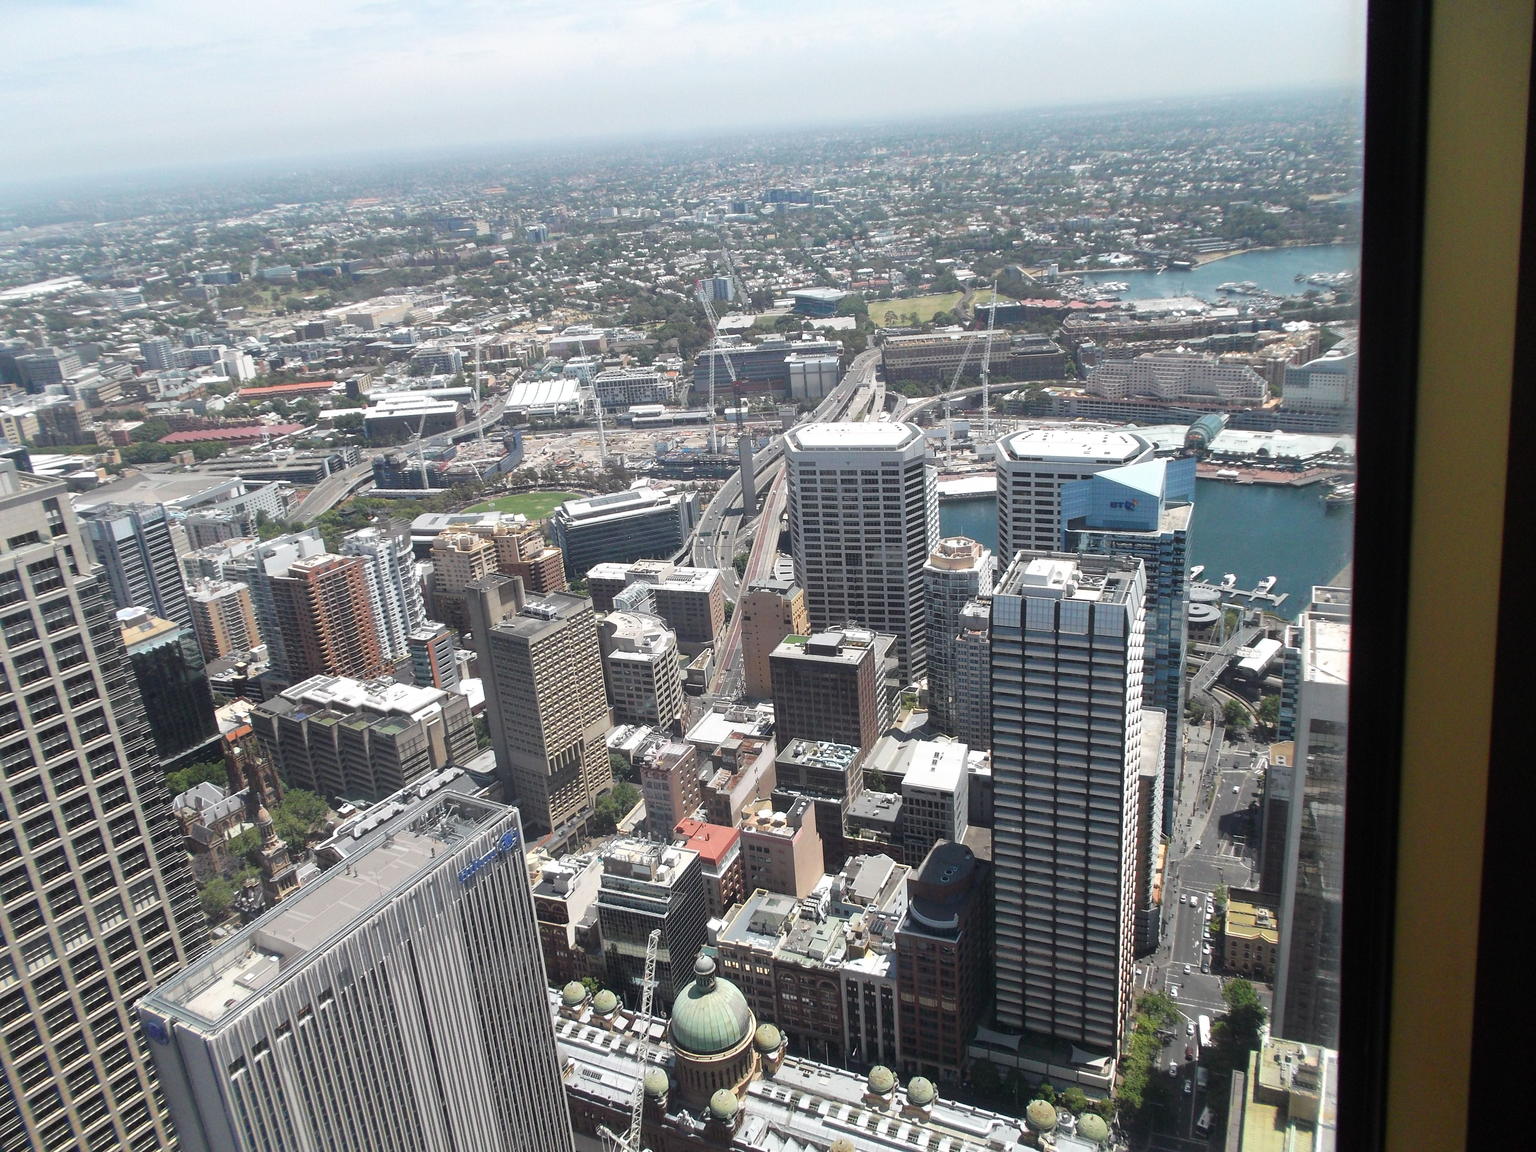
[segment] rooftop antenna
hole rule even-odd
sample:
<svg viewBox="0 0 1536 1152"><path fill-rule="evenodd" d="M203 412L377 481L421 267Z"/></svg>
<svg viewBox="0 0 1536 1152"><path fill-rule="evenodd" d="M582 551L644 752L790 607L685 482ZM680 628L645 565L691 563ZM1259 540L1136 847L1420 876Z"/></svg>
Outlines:
<svg viewBox="0 0 1536 1152"><path fill-rule="evenodd" d="M995 325L995 316L997 292L996 288L997 280L994 276L981 368L983 435L985 443L992 443L990 416L990 393L989 372L993 333Z"/></svg>

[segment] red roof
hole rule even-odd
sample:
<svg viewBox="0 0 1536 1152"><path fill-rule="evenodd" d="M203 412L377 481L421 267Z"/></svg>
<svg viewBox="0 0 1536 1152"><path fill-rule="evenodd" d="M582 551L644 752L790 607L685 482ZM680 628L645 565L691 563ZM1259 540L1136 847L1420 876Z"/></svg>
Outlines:
<svg viewBox="0 0 1536 1152"><path fill-rule="evenodd" d="M326 380L322 381L302 382L252 386L239 389L238 395L243 398L280 397L284 395L309 392L328 391L336 386L336 381Z"/></svg>
<svg viewBox="0 0 1536 1152"><path fill-rule="evenodd" d="M161 438L158 442L165 444L180 444L213 441L256 441L268 436L279 437L303 430L304 424L273 424L267 425L245 426L175 432Z"/></svg>
<svg viewBox="0 0 1536 1152"><path fill-rule="evenodd" d="M729 852L739 838L739 833L735 828L705 823L691 818L680 821L675 828L675 835L687 838L686 848L698 852L702 858L712 864L718 864Z"/></svg>

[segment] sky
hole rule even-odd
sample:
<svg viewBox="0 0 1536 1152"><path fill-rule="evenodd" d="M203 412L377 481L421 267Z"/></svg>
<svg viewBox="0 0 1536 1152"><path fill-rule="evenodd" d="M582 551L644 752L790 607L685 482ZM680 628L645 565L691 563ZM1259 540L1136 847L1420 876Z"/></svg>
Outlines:
<svg viewBox="0 0 1536 1152"><path fill-rule="evenodd" d="M76 175L217 161L305 158L335 152L390 150L815 124L923 119L963 112L1359 85L1363 78L1363 0L647 0L0 0L0 38L10 47L0 85L0 147L9 179L48 181Z"/></svg>

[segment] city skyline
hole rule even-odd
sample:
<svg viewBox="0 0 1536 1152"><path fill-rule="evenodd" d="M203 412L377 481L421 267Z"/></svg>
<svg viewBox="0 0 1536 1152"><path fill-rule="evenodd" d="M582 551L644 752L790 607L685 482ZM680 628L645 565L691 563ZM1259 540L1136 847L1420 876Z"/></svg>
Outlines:
<svg viewBox="0 0 1536 1152"><path fill-rule="evenodd" d="M209 8L184 0L83 0L71 3L21 2L7 12L13 42L27 46L0 98L0 140L12 162L8 181L27 182L166 166L188 150L204 150L213 131L246 161L292 161L376 148L384 134L391 150L434 149L660 134L921 120L964 113L1358 86L1363 69L1363 4L1312 0L1279 8L1196 1L1150 4L1118 0L1084 8L1004 3L959 22L929 5L718 5L683 0L635 5L597 2L574 9L542 2L511 5L352 1L318 6L283 0L260 9ZM781 64L785 53L811 52L833 64L815 83L786 88ZM277 27L286 30L281 49L252 66L251 47ZM944 62L968 76L963 91L941 96ZM1263 54L1230 51L1244 43L1263 43ZM1161 62L1176 56L1188 66L1170 71ZM145 70L149 58L171 66ZM935 85L911 83L930 73Z"/></svg>

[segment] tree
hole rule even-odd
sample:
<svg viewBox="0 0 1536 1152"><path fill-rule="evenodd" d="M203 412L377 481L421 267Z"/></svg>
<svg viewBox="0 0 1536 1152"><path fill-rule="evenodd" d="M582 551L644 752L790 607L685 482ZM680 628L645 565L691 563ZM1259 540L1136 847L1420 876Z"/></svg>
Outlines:
<svg viewBox="0 0 1536 1152"><path fill-rule="evenodd" d="M1075 1115L1082 1113L1088 1106L1089 1101L1086 1095L1078 1085L1074 1084L1065 1090L1061 1098L1061 1104Z"/></svg>
<svg viewBox="0 0 1536 1152"><path fill-rule="evenodd" d="M1186 716L1190 723L1198 726L1205 723L1209 715L1209 708L1204 700L1191 696L1186 705Z"/></svg>
<svg viewBox="0 0 1536 1152"><path fill-rule="evenodd" d="M1235 735L1246 731L1249 721L1249 709L1238 700L1227 700L1223 706L1223 719L1226 728Z"/></svg>
<svg viewBox="0 0 1536 1152"><path fill-rule="evenodd" d="M166 777L167 788L173 798L203 782L210 782L221 786L227 786L228 776L225 763L221 760L197 763L186 768L170 772Z"/></svg>
<svg viewBox="0 0 1536 1152"><path fill-rule="evenodd" d="M302 789L293 788L288 790L272 814L274 830L291 854L301 854L307 850L309 840L324 827L329 811L328 805L320 796Z"/></svg>
<svg viewBox="0 0 1536 1152"><path fill-rule="evenodd" d="M1276 729L1278 725L1280 706L1280 698L1276 695L1266 695L1260 700L1256 712L1258 722L1272 731Z"/></svg>
<svg viewBox="0 0 1536 1152"><path fill-rule="evenodd" d="M225 849L231 861L252 860L262 845L261 835L256 828L248 828L235 836L228 839L225 844Z"/></svg>
<svg viewBox="0 0 1536 1152"><path fill-rule="evenodd" d="M1056 1098L1056 1092L1053 1085L1047 1081L1042 1081L1035 1093L1033 1098L1044 1100L1049 1103L1054 1103Z"/></svg>
<svg viewBox="0 0 1536 1152"><path fill-rule="evenodd" d="M199 887L198 896L201 907L210 922L217 924L224 918L234 901L236 890L230 882L218 876L212 876Z"/></svg>
<svg viewBox="0 0 1536 1152"><path fill-rule="evenodd" d="M1227 1068L1239 1067L1246 1063L1246 1054L1258 1048L1261 1030L1267 1018L1267 1013L1252 984L1244 978L1228 980L1222 991L1228 1010L1224 1018L1224 1054L1228 1059Z"/></svg>
<svg viewBox="0 0 1536 1152"><path fill-rule="evenodd" d="M599 832L610 833L616 830L618 821L624 817L634 806L640 796L640 791L628 782L620 782L610 791L599 797L595 805L595 810Z"/></svg>
<svg viewBox="0 0 1536 1152"><path fill-rule="evenodd" d="M888 782L884 773L877 769L866 769L864 776L864 788L868 791L884 793L888 790Z"/></svg>

